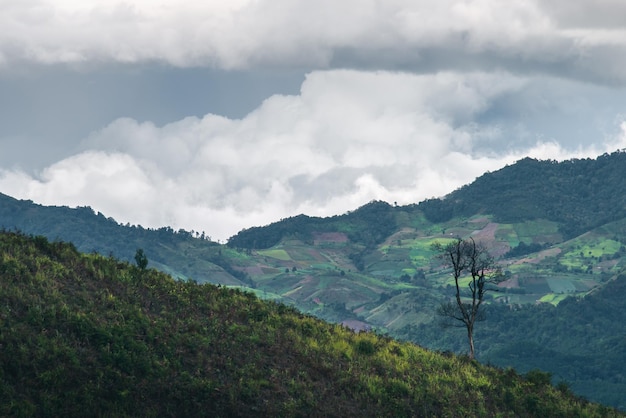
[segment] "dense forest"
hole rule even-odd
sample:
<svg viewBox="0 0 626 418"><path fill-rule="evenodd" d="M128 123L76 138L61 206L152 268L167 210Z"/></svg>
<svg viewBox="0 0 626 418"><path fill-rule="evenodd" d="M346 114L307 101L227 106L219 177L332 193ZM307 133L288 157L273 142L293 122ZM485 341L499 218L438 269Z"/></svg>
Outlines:
<svg viewBox="0 0 626 418"><path fill-rule="evenodd" d="M558 222L562 233L567 237L571 237L598 226L624 217L626 209L626 152L619 151L611 154L605 154L595 159L574 159L561 162L551 161L542 161L526 158L495 172L482 175L473 182L451 193L443 199L432 199L421 203L419 207L432 222L443 222L455 216L469 216L479 213L488 213L494 215L497 221L510 223L532 219L545 219Z"/></svg>
<svg viewBox="0 0 626 418"><path fill-rule="evenodd" d="M101 212L96 213L89 207L80 207L74 208L36 205L31 201L18 200L0 193L0 228L28 231L29 234L40 235L71 242L85 252L97 252L101 254L120 254L119 258L130 261L135 250L137 241L149 247L150 242L161 242L165 244L178 244L200 236L209 245L218 245L203 233L190 232L182 229L176 231L170 227L164 227L157 229L144 228L140 225L121 225L112 218L107 218ZM148 247L147 249L156 258L158 253ZM115 241L110 237L116 237Z"/></svg>
<svg viewBox="0 0 626 418"><path fill-rule="evenodd" d="M397 226L392 207L388 203L380 201L373 201L352 212L327 218L311 217L303 215L287 218L263 227L253 227L241 231L229 239L227 245L234 248L259 249L271 248L285 238L293 238L311 242L313 232L345 232L351 241L370 249L393 233Z"/></svg>
<svg viewBox="0 0 626 418"><path fill-rule="evenodd" d="M135 266L108 256L78 253L74 245L4 231L0 235L0 402L0 415L5 416L269 416L412 416L569 416L588 417L621 416L617 411L574 397L566 385L552 386L547 374L534 370L523 376L510 369L492 368L466 358L442 354L367 332L356 333L339 325L327 324L281 304L263 301L249 293L188 281L175 280L140 263Z"/></svg>
<svg viewBox="0 0 626 418"><path fill-rule="evenodd" d="M562 233L567 237L571 237L603 224L623 218L626 212L626 152L618 151L611 154L605 154L595 159L576 159L559 162L526 158L493 173L487 173L443 198L428 199L418 204L396 207L383 202L373 202L347 214L328 218L311 218L303 215L285 219L264 227L255 227L244 230L229 239L228 246L257 249L272 247L286 236L303 237L309 236L311 231L341 231L347 224L351 240L367 247L379 243L394 232L397 225L395 214L399 212L412 213L420 210L431 223L443 223L455 217L469 217L481 213L494 215L497 222L512 223L536 219L545 219L557 222Z"/></svg>

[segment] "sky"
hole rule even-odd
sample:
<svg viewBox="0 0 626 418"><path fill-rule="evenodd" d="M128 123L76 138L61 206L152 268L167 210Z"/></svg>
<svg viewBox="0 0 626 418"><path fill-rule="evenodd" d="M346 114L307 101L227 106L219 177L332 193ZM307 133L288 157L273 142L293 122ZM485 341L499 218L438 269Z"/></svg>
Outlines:
<svg viewBox="0 0 626 418"><path fill-rule="evenodd" d="M329 216L345 213L376 199L404 205L447 194L482 175L526 157L556 160L594 157L626 147L626 2L617 0L353 0L0 0L0 167L0 193L46 205L87 206L124 224L202 231L215 240L224 241L242 229L267 224L294 215Z"/></svg>

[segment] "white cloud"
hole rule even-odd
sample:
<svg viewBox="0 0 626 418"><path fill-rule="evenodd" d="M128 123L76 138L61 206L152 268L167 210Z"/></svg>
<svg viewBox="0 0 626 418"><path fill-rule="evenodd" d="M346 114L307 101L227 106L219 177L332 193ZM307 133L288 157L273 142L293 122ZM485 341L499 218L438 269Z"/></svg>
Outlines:
<svg viewBox="0 0 626 418"><path fill-rule="evenodd" d="M0 191L19 198L31 199L39 203L71 206L88 205L119 221L153 227L168 226L203 231L215 238L225 239L246 227L265 224L300 213L323 216L343 213L376 198L405 205L445 194L473 180L487 170L492 171L526 156L555 159L596 155L625 146L624 124L621 133L607 139L607 144L568 150L547 137L544 141L532 131L523 131L527 145L480 151L481 144L516 135L511 127L498 121L477 122L480 116L494 111L502 100L526 90L529 80L500 72L463 74L451 72L417 75L402 73L346 71L312 72L308 75L298 96L271 96L257 109L241 119L231 119L209 114L201 118L191 117L163 126L127 119L118 119L85 139L82 152L51 165L35 177L19 171L0 171ZM564 97L549 91L541 91L546 103L565 102Z"/></svg>
<svg viewBox="0 0 626 418"><path fill-rule="evenodd" d="M44 63L84 63L97 66L102 62L164 62L177 66L211 66L224 69L286 66L290 67L323 68L343 65L375 69L434 70L471 68L488 70L498 67L514 71L560 72L569 76L626 82L626 40L619 16L623 16L623 1L586 2L478 0L474 1L444 0L435 2L427 0L321 0L314 3L300 0L214 1L173 0L156 2L144 0L111 1L5 0L0 5L0 56L6 67L23 60Z"/></svg>

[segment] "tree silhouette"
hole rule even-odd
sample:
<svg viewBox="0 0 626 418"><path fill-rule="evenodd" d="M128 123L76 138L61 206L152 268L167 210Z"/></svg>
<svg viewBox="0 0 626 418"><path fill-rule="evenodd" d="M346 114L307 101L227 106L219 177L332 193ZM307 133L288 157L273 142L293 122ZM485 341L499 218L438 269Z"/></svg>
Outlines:
<svg viewBox="0 0 626 418"><path fill-rule="evenodd" d="M444 321L443 326L450 326L459 322L466 327L470 351L469 356L472 360L475 355L473 334L475 322L485 320L485 314L482 305L486 291L490 290L489 284L496 284L503 280L503 275L484 246L478 243L472 238L466 240L458 239L445 245L435 242L434 247L439 253L439 257L452 268L452 273L455 283L455 299L441 304L437 310L437 314L452 321ZM469 276L469 292L463 291L461 281Z"/></svg>

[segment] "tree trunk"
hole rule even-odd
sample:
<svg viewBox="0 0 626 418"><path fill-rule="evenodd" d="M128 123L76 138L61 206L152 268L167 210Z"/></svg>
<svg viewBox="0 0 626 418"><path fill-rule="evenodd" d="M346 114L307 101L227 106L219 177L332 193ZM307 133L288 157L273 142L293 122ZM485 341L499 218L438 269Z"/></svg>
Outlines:
<svg viewBox="0 0 626 418"><path fill-rule="evenodd" d="M473 360L474 358L474 345L473 334L473 330L471 326L467 326L469 345L470 347L469 358Z"/></svg>

